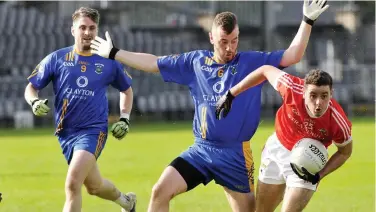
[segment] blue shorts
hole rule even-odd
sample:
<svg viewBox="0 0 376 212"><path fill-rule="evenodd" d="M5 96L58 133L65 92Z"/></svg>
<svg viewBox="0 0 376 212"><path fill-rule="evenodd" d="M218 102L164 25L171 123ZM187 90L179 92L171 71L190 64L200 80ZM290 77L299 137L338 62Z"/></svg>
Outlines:
<svg viewBox="0 0 376 212"><path fill-rule="evenodd" d="M208 144L204 142L198 142L196 141L194 145L190 146L188 150L185 151L179 156L192 165L205 176L204 186L214 179L216 183L237 192L245 193L254 192L254 166L252 154L249 140L235 147L221 147Z"/></svg>
<svg viewBox="0 0 376 212"><path fill-rule="evenodd" d="M60 143L61 148L66 160L68 160L67 161L69 165L73 155L73 151L80 150L84 150L89 152L93 154L97 160L100 155L105 145L107 138L107 133L105 132L100 131L97 133L92 133L94 132L86 133L81 133L79 132L73 133L67 136L59 136L58 139Z"/></svg>

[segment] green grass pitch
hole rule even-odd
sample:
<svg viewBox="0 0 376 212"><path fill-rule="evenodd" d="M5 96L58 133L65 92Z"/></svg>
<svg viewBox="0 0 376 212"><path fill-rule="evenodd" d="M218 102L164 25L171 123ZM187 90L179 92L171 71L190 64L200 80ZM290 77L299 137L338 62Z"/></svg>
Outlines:
<svg viewBox="0 0 376 212"><path fill-rule="evenodd" d="M39 129L34 131L6 130L0 130L0 153L1 157L0 166L0 191L3 195L3 200L0 204L0 212L20 212L61 211L64 201L64 183L67 167L57 140L52 134L53 129ZM190 145L193 141L191 123L171 123L139 124L135 123L131 126L131 131L125 140L118 141L109 136L106 146L98 162L103 176L111 180L124 192L133 191L138 194L138 211L146 211L152 187L167 164ZM353 123L353 132L354 146L353 155L345 165L330 175L321 182L319 189L305 211L310 212L322 211L327 212L367 212L375 211L375 130L374 119L356 119ZM206 186L199 186L194 190L179 196L171 202L171 211L184 212L190 212L211 211L215 212L230 211L229 207L222 188L213 182ZM261 122L259 129L252 140L252 148L256 165L256 180L257 176L261 149L267 138L273 131L273 124L269 121ZM90 196L83 190L83 212L121 211L116 204ZM330 152L336 151L332 146Z"/></svg>

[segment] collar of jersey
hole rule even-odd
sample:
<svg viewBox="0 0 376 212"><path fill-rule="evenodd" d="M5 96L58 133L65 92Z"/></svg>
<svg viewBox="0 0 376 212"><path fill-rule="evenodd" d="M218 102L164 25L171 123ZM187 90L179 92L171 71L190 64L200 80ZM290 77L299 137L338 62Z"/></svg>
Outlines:
<svg viewBox="0 0 376 212"><path fill-rule="evenodd" d="M75 53L81 56L92 56L92 54L90 53L84 53L79 51L74 47L76 46L73 46L74 50Z"/></svg>
<svg viewBox="0 0 376 212"><path fill-rule="evenodd" d="M218 62L215 58L214 56L214 52L210 52L211 56L211 60L212 58L214 62L215 61L218 65L225 65L230 63L235 59L238 54L237 52L236 54L230 62L226 63L223 64Z"/></svg>

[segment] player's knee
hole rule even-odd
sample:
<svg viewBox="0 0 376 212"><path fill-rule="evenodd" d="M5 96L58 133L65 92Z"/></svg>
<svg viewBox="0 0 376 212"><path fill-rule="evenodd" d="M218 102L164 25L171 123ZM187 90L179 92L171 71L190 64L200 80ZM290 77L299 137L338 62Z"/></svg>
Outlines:
<svg viewBox="0 0 376 212"><path fill-rule="evenodd" d="M282 210L280 211L285 212L299 212L303 211L304 207L305 209L305 204L300 202L297 202L288 201L284 202L284 203L282 207Z"/></svg>
<svg viewBox="0 0 376 212"><path fill-rule="evenodd" d="M106 182L103 181L85 181L84 184L88 194L91 195L98 195L100 192L101 188L102 188L104 183ZM115 187L113 187L113 190L115 190Z"/></svg>
<svg viewBox="0 0 376 212"><path fill-rule="evenodd" d="M157 183L153 186L152 191L152 198L153 200L164 201L170 201L175 195L175 193L170 190L167 184Z"/></svg>
<svg viewBox="0 0 376 212"><path fill-rule="evenodd" d="M73 178L72 180L72 178L67 180L66 179L65 186L65 190L71 193L79 193L81 189L82 185L82 182L80 182L77 180Z"/></svg>
<svg viewBox="0 0 376 212"><path fill-rule="evenodd" d="M91 186L86 186L87 193L90 195L98 195L100 191L100 185L89 185Z"/></svg>

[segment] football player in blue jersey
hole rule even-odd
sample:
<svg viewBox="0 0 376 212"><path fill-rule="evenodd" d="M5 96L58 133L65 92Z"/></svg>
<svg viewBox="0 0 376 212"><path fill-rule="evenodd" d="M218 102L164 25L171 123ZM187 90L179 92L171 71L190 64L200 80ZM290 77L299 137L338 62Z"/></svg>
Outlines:
<svg viewBox="0 0 376 212"><path fill-rule="evenodd" d="M55 115L56 133L63 153L69 165L65 185L66 200L64 206L63 212L80 212L82 207L82 198L81 189L84 184L88 193L104 199L113 201L121 206L122 211L135 211L136 197L134 193L123 194L109 181L102 177L96 162L106 144L108 128L108 101L106 95L106 90L109 84L120 91L120 120L112 126L112 135L118 139L124 138L129 130L129 118L133 102L133 94L131 86L131 79L124 69L123 65L118 62L90 53L90 42L98 34L99 14L97 10L89 8L80 8L72 14L73 23L71 31L75 41L74 45L54 51L43 59L28 78L29 82L25 90L25 99L31 105L33 113L37 116L45 116L49 112L48 99L39 99L38 92L52 81L55 98Z"/></svg>
<svg viewBox="0 0 376 212"><path fill-rule="evenodd" d="M271 65L277 67L287 67L300 61L307 46L313 23L321 13L327 9L326 0L319 0L303 6L304 17L297 34L289 47L285 50L270 52L248 51L238 53L239 29L236 16L230 12L223 12L216 15L209 34L210 42L214 47L214 51L204 50L198 50L180 54L160 57L151 54L131 52L115 48L107 31L105 40L99 37L92 41L92 52L107 58L114 59L136 69L152 73L159 72L165 81L177 83L188 86L195 105L195 113L193 121L194 144L171 162L153 188L148 210L150 212L169 211L169 203L172 198L184 192L191 190L201 183L205 185L213 180L224 188L226 196L233 211L242 211L247 212L255 210L254 184L254 166L249 141L254 134L259 123L261 103L261 85L252 88L241 94L233 104L233 111L223 120L216 120L215 113L215 104L226 91L243 79L251 72L264 65ZM226 94L231 98L231 93Z"/></svg>

